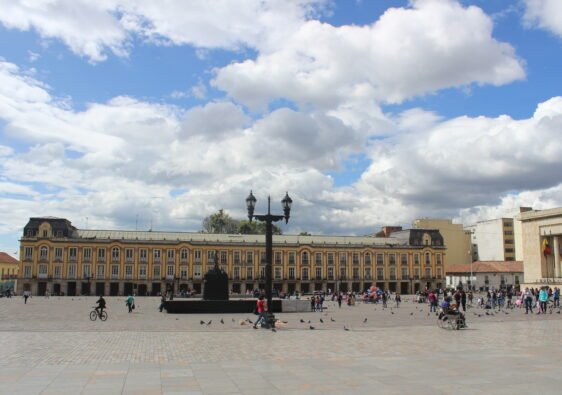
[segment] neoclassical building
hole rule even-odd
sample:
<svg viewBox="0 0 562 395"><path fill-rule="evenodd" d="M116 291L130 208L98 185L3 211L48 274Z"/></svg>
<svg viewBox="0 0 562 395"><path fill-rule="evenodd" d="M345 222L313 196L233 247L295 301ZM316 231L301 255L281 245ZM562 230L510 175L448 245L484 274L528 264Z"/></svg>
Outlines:
<svg viewBox="0 0 562 395"><path fill-rule="evenodd" d="M43 217L31 218L25 227L20 243L20 259L18 293L28 290L35 295L51 294L78 295L156 295L167 289L176 292L189 289L201 293L204 273L214 266L216 256L220 265L228 274L231 293L243 293L248 289L263 288L265 283L265 239L264 235L214 234L183 232L131 231L115 230L79 230L64 218ZM389 237L357 236L307 236L287 235L273 236L273 286L283 292L299 291L305 293L322 290L361 291L373 285L405 294L429 287L440 287L444 284L445 247L439 230L423 229L412 229L393 232Z"/></svg>

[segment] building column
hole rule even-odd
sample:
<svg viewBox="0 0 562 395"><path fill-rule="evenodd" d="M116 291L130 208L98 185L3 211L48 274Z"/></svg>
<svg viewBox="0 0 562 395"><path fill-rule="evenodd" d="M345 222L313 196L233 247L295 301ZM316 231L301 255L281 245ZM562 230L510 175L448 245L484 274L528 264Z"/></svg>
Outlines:
<svg viewBox="0 0 562 395"><path fill-rule="evenodd" d="M559 256L560 251L559 246L559 238L558 236L554 236L554 248L553 252L554 256L554 276L557 278L561 277L560 254Z"/></svg>

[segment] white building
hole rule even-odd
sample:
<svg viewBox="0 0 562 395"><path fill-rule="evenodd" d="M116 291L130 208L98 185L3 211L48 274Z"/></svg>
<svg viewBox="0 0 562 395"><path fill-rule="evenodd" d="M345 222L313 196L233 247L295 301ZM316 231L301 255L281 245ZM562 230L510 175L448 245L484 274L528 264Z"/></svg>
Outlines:
<svg viewBox="0 0 562 395"><path fill-rule="evenodd" d="M524 269L523 268L523 262L515 261L477 261L470 264L465 264L451 265L447 268L446 283L447 287L456 287L460 285L477 290L497 289L511 286L518 290L523 282Z"/></svg>
<svg viewBox="0 0 562 395"><path fill-rule="evenodd" d="M481 221L465 228L471 232L472 249L474 261L515 261L515 243L513 222L513 218L501 218L491 220Z"/></svg>

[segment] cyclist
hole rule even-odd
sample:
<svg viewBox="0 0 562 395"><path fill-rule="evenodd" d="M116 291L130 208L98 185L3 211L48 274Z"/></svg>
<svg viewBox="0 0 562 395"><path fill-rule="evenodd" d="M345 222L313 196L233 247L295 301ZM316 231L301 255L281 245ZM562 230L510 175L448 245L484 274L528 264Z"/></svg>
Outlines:
<svg viewBox="0 0 562 395"><path fill-rule="evenodd" d="M103 310L106 306L106 302L102 295L100 295L100 297L96 303L99 306L95 308L95 309L99 316L101 317Z"/></svg>

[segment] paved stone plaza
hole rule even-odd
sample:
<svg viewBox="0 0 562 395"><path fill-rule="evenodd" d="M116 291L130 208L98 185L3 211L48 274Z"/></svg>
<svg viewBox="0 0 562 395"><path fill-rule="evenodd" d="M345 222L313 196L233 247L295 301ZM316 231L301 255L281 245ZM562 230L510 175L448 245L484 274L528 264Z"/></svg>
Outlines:
<svg viewBox="0 0 562 395"><path fill-rule="evenodd" d="M325 313L278 314L277 317L289 323L275 331L252 329L249 324L239 324L253 315L174 315L158 312L159 298L138 298L135 313L127 314L124 298L108 298L108 322L89 321L88 315L96 298L31 298L25 306L22 298L0 299L0 384L0 394L357 394L507 394L526 393L559 394L562 387L561 363L562 359L562 320L560 314L526 315L518 309L488 317L479 309L468 310L468 330L450 331L437 328L435 315L428 315L428 306L406 302L398 309L382 309L380 305L338 306L329 301ZM201 320L212 323L201 325Z"/></svg>

